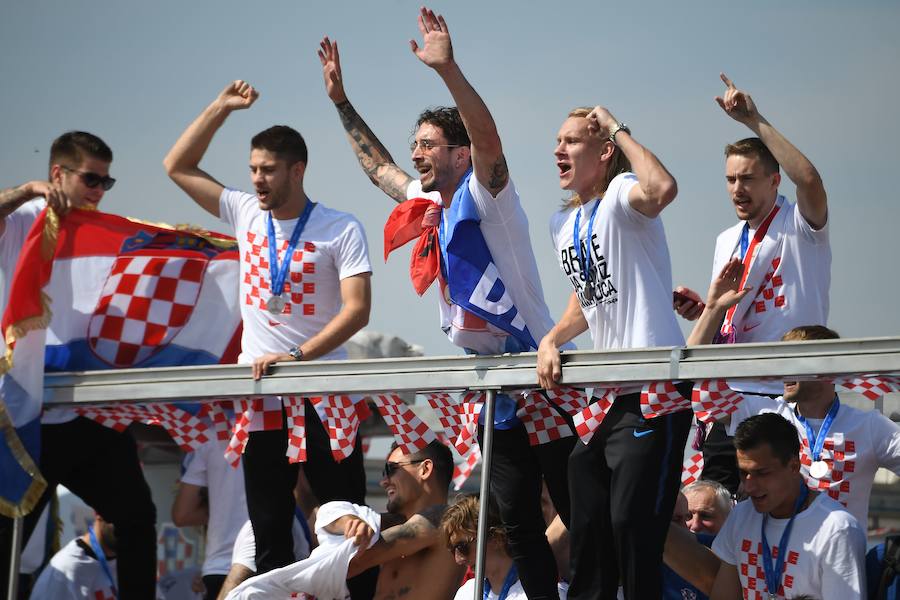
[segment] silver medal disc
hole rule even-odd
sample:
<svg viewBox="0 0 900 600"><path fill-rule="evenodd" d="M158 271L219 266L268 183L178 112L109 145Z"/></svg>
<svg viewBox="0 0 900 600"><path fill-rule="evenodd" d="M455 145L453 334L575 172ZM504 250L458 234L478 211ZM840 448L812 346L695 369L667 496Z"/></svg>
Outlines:
<svg viewBox="0 0 900 600"><path fill-rule="evenodd" d="M286 304L284 299L280 296L271 296L266 303L266 307L269 312L273 314L281 314L284 310Z"/></svg>
<svg viewBox="0 0 900 600"><path fill-rule="evenodd" d="M828 471L828 464L824 461L816 461L811 464L809 470L810 476L816 479L821 479L827 475Z"/></svg>
<svg viewBox="0 0 900 600"><path fill-rule="evenodd" d="M587 302L592 302L594 298L594 294L593 281L588 281L585 286L583 296Z"/></svg>

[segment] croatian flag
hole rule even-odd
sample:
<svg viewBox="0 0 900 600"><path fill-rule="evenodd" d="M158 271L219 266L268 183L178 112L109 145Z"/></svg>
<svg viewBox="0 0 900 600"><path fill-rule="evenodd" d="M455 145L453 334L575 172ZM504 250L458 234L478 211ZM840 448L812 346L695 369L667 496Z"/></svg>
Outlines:
<svg viewBox="0 0 900 600"><path fill-rule="evenodd" d="M0 366L0 429L3 435L0 447L0 513L14 517L30 511L45 485L37 468L44 370L57 371L234 363L239 352L241 322L238 303L239 257L235 240L218 234L183 231L93 211L73 210L61 220L45 209L36 220L24 244L10 287L10 301L1 320L8 350Z"/></svg>
<svg viewBox="0 0 900 600"><path fill-rule="evenodd" d="M480 228L480 216L468 185L472 174L471 168L461 182L449 207L444 212L445 223L440 235L447 235L447 240L441 240L446 260L446 268L444 274L452 301L467 311L474 314L509 334L519 341L524 350L537 349L537 345L524 320L515 306L501 278Z"/></svg>

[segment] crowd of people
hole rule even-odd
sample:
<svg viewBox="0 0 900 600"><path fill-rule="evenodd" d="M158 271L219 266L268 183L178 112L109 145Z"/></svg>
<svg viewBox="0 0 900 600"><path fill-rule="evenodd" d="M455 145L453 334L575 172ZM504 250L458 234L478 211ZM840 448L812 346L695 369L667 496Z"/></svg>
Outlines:
<svg viewBox="0 0 900 600"><path fill-rule="evenodd" d="M419 295L437 281L440 329L467 354L537 351L536 387L558 388L563 354L587 330L595 350L703 344L834 339L838 334L827 328L831 260L827 195L816 167L760 113L752 97L724 75L720 109L754 135L725 147L725 178L738 223L718 235L707 296L674 284L662 213L678 194L676 179L607 107L576 107L563 117L554 152L560 187L571 195L548 225L562 275L543 274L544 280L569 281L573 292L555 321L544 297L528 225L491 112L457 65L445 19L426 8L417 17L422 42L411 41L412 53L443 80L456 106L426 109L415 121L411 174L399 166L347 98L337 42L324 37L318 50L326 89L363 171L396 205L385 226L386 253L415 240L410 276ZM869 493L879 466L900 474L900 427L879 413L844 406L830 381L732 382L745 400L721 424L701 424L688 409L648 420L641 412L640 386L621 388L587 444L572 435L534 446L517 412L521 399L507 393L496 396L484 598L579 599L867 597L864 558ZM414 454L395 446L384 464L385 514L366 508L361 438L343 461L335 460L319 409L305 401L307 457L302 464L289 459L287 406L281 397L264 397L263 418L253 419L238 471L223 459L224 443L213 439L189 458L172 512L175 524L207 526L206 557L202 567L204 598L422 598L472 598L476 584L462 581L474 562L479 504L471 496L447 503L454 458L438 440ZM163 160L166 172L188 197L232 229L240 252L241 362L259 380L276 363L347 358L341 345L369 322L372 274L366 236L356 217L312 200L303 187L309 152L299 132L276 125L251 138L251 194L227 186L199 167L217 132L234 112L251 108L259 95L250 82L233 81L189 125ZM38 578L32 598L156 598L156 514L132 438L67 410L47 410L43 415L40 466L49 488L25 522L26 538L55 486L62 483L98 512L95 527L63 549ZM28 231L44 208L64 217L69 210L95 209L113 185L110 147L89 132L68 132L52 143L48 178L0 191L0 268L8 281ZM681 490L682 452L692 431L704 457L703 479ZM9 564L11 520L0 522L0 564ZM778 194L783 172L796 186L796 203ZM680 331L678 316L696 322L687 342ZM682 380L675 388L689 399L693 383ZM543 489L553 508L551 519L542 506ZM65 327L64 318L51 321L50 329ZM87 564L89 575L72 575Z"/></svg>

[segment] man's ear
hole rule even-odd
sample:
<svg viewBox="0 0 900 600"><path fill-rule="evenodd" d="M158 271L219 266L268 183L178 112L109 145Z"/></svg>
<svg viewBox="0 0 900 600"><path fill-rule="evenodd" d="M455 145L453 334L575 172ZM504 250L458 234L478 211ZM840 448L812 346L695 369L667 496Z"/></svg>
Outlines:
<svg viewBox="0 0 900 600"><path fill-rule="evenodd" d="M603 146L603 149L600 156L600 161L602 162L607 161L611 159L615 151L616 147L611 141L606 140L602 142Z"/></svg>
<svg viewBox="0 0 900 600"><path fill-rule="evenodd" d="M61 165L57 164L53 164L50 169L49 176L49 182L59 185L61 182L62 173L63 169Z"/></svg>
<svg viewBox="0 0 900 600"><path fill-rule="evenodd" d="M305 172L306 166L306 162L298 161L290 167L291 178L298 181L302 183Z"/></svg>
<svg viewBox="0 0 900 600"><path fill-rule="evenodd" d="M455 149L457 151L455 168L460 168L464 166L468 166L471 161L471 150L469 146L462 146Z"/></svg>
<svg viewBox="0 0 900 600"><path fill-rule="evenodd" d="M434 467L433 463L431 459L424 459L422 463L419 464L421 477L424 480L430 479L434 473Z"/></svg>

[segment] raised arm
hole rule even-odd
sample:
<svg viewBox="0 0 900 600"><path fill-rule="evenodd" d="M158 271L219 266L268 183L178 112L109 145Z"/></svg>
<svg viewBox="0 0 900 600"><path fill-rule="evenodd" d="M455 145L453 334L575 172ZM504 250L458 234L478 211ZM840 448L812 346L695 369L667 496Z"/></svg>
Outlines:
<svg viewBox="0 0 900 600"><path fill-rule="evenodd" d="M199 205L214 216L219 217L219 200L224 186L198 166L209 146L214 135L232 111L249 108L259 96L258 92L249 84L240 80L236 80L227 86L219 95L194 121L180 136L163 161L167 174L181 188Z"/></svg>
<svg viewBox="0 0 900 600"><path fill-rule="evenodd" d="M47 181L34 180L18 186L0 191L0 237L5 232L6 218L26 202L43 196L49 205L60 214L66 212L71 205L67 197L60 187Z"/></svg>
<svg viewBox="0 0 900 600"><path fill-rule="evenodd" d="M796 185L798 208L805 219L814 229L819 229L827 223L827 197L822 180L816 168L793 144L759 113L750 95L746 92L739 90L725 74L721 72L720 77L727 87L724 97L716 97L715 100L728 116L745 125L759 137L781 166L790 180Z"/></svg>
<svg viewBox="0 0 900 600"><path fill-rule="evenodd" d="M344 88L338 46L336 41L332 41L326 35L320 43L318 55L323 68L323 75L327 94L334 103L342 122L352 148L358 159L363 170L373 183L398 203L406 200L406 191L412 179L410 175L397 166L390 154L348 100Z"/></svg>
<svg viewBox="0 0 900 600"><path fill-rule="evenodd" d="M687 346L696 345L711 344L729 308L739 303L752 288L746 287L741 289L740 285L743 272L743 263L736 257L730 260L711 283L706 302L706 306L697 321L686 343Z"/></svg>
<svg viewBox="0 0 900 600"><path fill-rule="evenodd" d="M618 146L629 161L638 181L638 185L633 186L629 194L629 203L634 209L651 218L658 216L665 207L674 200L677 194L677 185L675 179L666 169L655 155L635 140L627 130L618 128L619 122L606 108L597 105L587 117L590 127L598 128L602 135L610 137L610 141Z"/></svg>
<svg viewBox="0 0 900 600"><path fill-rule="evenodd" d="M559 347L568 342L588 328L587 322L581 309L577 295L573 292L570 296L568 304L563 315L553 328L543 337L539 344L537 359L537 370L538 384L545 389L551 389L557 387L557 383L561 376L561 361Z"/></svg>
<svg viewBox="0 0 900 600"><path fill-rule="evenodd" d="M417 22L423 38L422 48L414 39L409 41L413 52L423 63L435 70L445 83L453 98L470 139L472 160L474 173L479 182L495 196L505 187L508 180L508 169L495 123L485 103L465 77L454 59L450 35L444 18L423 6Z"/></svg>

